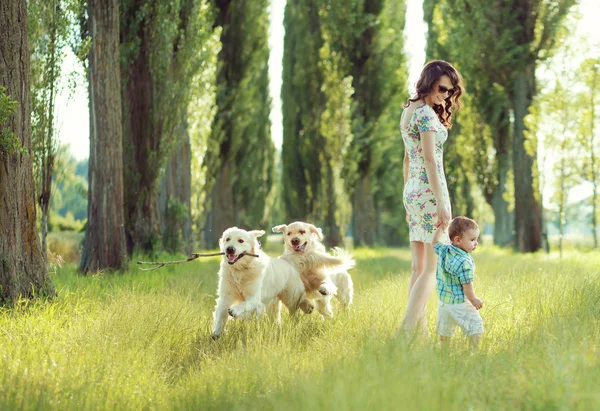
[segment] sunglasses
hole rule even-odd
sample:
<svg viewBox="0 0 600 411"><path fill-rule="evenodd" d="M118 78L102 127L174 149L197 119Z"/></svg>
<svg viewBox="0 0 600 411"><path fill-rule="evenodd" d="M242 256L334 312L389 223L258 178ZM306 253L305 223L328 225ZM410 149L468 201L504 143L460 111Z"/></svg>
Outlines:
<svg viewBox="0 0 600 411"><path fill-rule="evenodd" d="M444 93L448 92L449 96L452 96L456 91L456 89L454 88L449 89L446 87L442 85L438 85L438 92L440 93Z"/></svg>

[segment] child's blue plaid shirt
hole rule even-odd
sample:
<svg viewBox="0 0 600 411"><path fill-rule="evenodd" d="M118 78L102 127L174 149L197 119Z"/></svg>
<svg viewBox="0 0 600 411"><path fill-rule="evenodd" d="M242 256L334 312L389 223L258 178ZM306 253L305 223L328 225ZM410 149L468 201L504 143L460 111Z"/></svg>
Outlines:
<svg viewBox="0 0 600 411"><path fill-rule="evenodd" d="M437 270L436 275L438 296L440 301L449 304L457 304L465 302L465 297L462 285L470 283L474 281L474 274L475 264L470 254L460 248L450 244L435 243L434 250L438 256Z"/></svg>

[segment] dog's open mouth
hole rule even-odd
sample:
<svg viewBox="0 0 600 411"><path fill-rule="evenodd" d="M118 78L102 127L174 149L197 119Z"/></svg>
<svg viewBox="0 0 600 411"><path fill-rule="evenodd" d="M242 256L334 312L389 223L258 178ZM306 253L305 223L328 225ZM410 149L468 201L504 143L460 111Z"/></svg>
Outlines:
<svg viewBox="0 0 600 411"><path fill-rule="evenodd" d="M226 255L228 264L231 265L235 264L238 260L244 256L244 253L241 253L237 255L235 254L228 254Z"/></svg>
<svg viewBox="0 0 600 411"><path fill-rule="evenodd" d="M291 246L294 251L299 253L304 252L305 248L306 248L307 242L303 243L305 244L299 245L293 245Z"/></svg>

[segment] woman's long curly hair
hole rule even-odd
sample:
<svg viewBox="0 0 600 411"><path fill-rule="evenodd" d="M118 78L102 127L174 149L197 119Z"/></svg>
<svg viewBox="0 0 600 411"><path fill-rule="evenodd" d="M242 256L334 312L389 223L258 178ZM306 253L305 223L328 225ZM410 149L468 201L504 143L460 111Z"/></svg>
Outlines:
<svg viewBox="0 0 600 411"><path fill-rule="evenodd" d="M448 96L445 100L446 102L445 107L438 104L434 104L433 108L442 124L449 130L452 126L451 118L453 114L459 111L462 106L460 98L463 92L463 79L459 72L448 62L441 60L435 60L427 63L422 71L419 79L416 84L416 94L413 98L409 98L407 104L403 107L408 107L410 103L422 99L433 91L433 86L443 75L447 75L450 79L455 90L452 96Z"/></svg>

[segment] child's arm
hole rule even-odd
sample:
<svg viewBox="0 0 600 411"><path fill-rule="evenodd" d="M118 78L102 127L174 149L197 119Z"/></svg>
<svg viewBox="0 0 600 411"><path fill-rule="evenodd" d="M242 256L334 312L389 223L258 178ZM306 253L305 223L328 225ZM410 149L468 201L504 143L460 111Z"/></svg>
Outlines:
<svg viewBox="0 0 600 411"><path fill-rule="evenodd" d="M434 233L432 240L432 246L435 246L435 244L440 243L440 238L443 232L444 232L444 228L440 225L440 227L439 225Z"/></svg>
<svg viewBox="0 0 600 411"><path fill-rule="evenodd" d="M478 310L483 306L483 301L476 296L474 291L474 287L472 282L465 284L462 285L463 289L465 295L475 308Z"/></svg>

